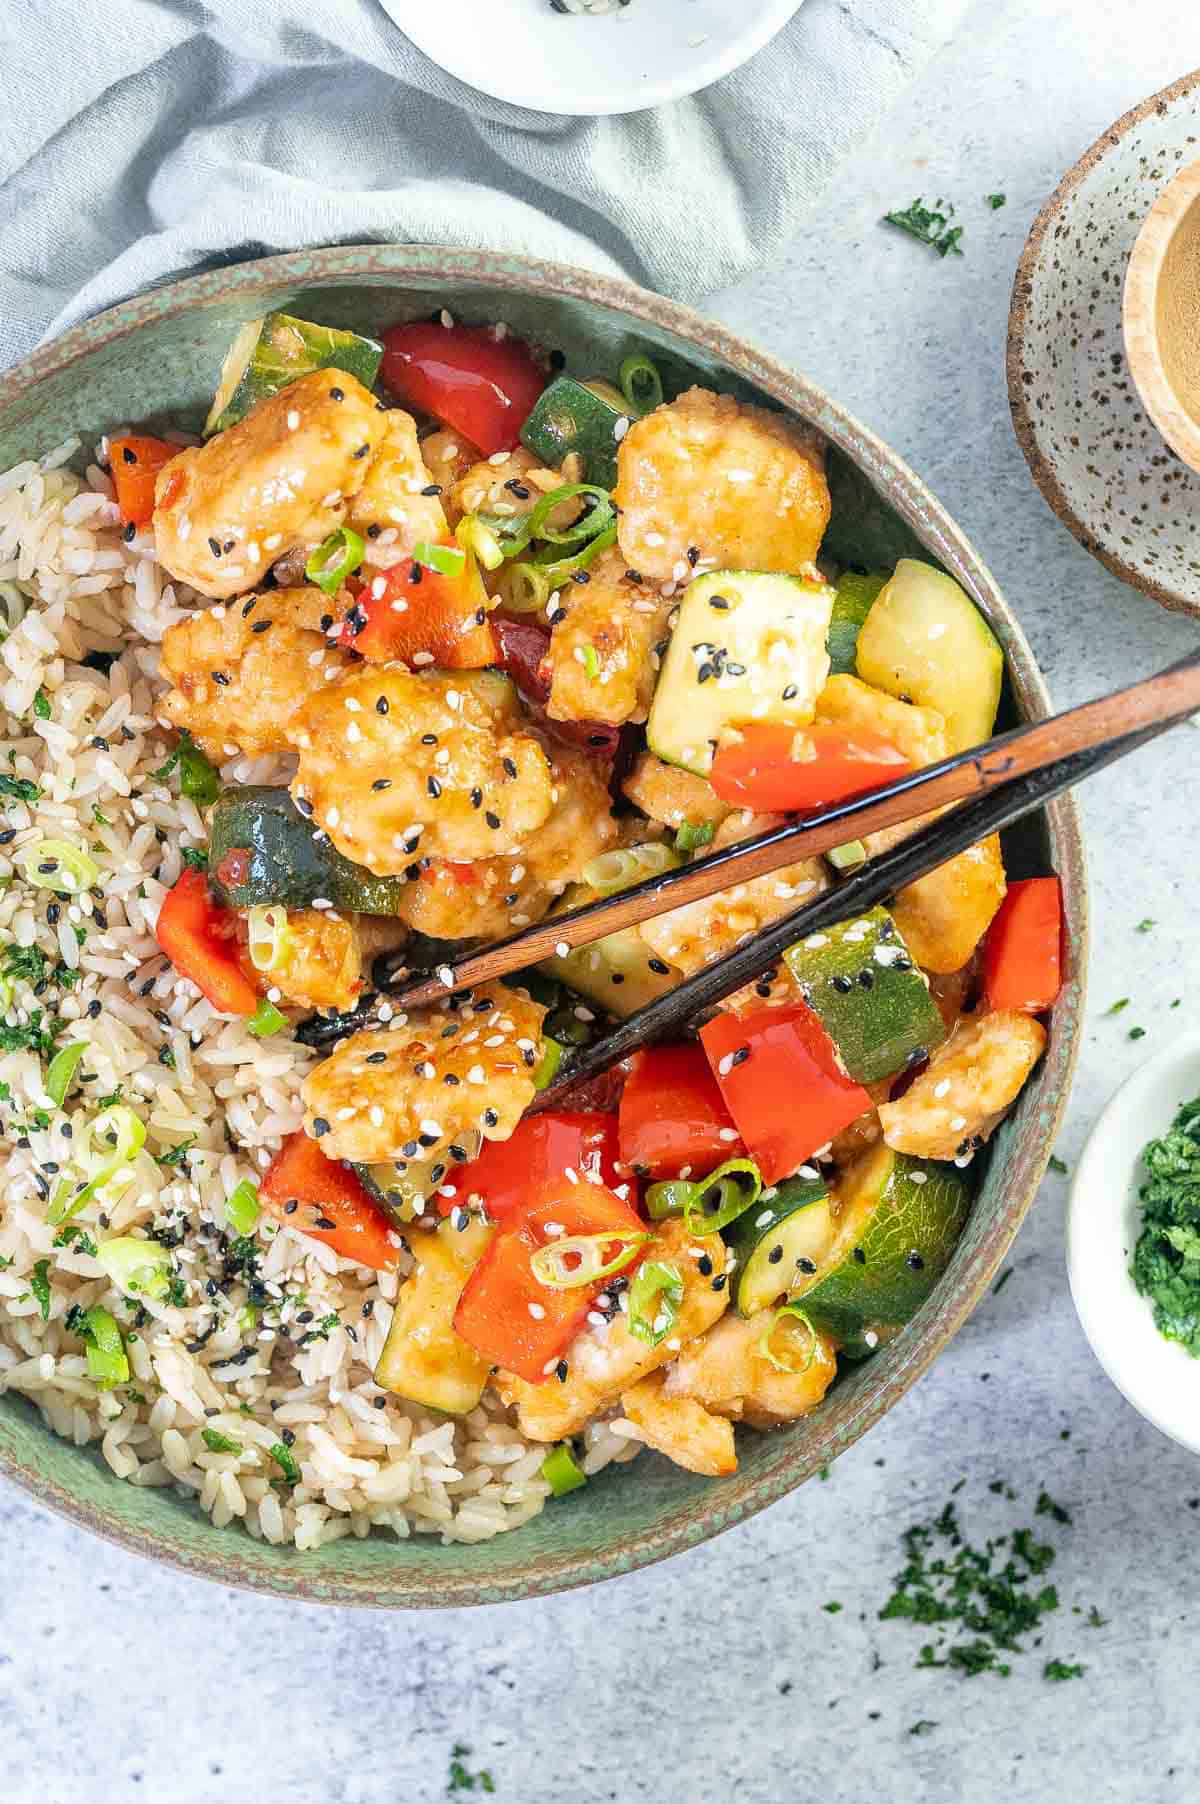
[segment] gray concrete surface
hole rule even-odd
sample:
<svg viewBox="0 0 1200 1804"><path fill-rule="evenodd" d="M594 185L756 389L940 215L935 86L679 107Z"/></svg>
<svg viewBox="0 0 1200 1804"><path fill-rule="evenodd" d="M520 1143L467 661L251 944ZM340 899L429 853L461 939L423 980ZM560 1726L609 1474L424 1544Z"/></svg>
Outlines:
<svg viewBox="0 0 1200 1804"><path fill-rule="evenodd" d="M657 1804L770 1804L803 1795L823 1802L1144 1804L1196 1795L1200 1774L1195 1697L1199 1466L1138 1418L1108 1384L1081 1337L1067 1291L1062 1248L1065 1180L1051 1176L1013 1251L1011 1280L983 1305L927 1378L829 1477L713 1544L599 1590L488 1611L392 1619L286 1605L186 1581L90 1540L7 1489L0 1493L6 1593L0 1624L0 1728L9 1804L62 1804L75 1799L192 1804L239 1794L309 1804L424 1804L445 1796L451 1745L466 1743L506 1804L593 1804L653 1797ZM1003 380L1004 331L1013 266L1033 215L1062 172L1111 119L1200 60L1196 0L1006 0L981 7L775 267L713 301L712 310L825 384L909 457L963 522L1020 612L1060 704L1083 698L1183 653L1197 630L1127 590L1087 557L1041 503L1011 434ZM1060 1154L1070 1165L1100 1105L1121 1078L1194 1014L1195 739L1187 729L1095 782L1085 795L1096 920L1088 1033ZM980 1535L1028 1520L1042 1486L1070 1507L1074 1526L1054 1529L1062 1610L1008 1680L914 1669L919 1632L877 1619L908 1522L936 1513L957 1483L963 1522ZM922 192L958 201L966 255L944 261L876 225L880 214ZM1040 1674L1048 1656L1087 1664L1082 1681L1051 1685ZM1107 1624L1093 1629L1071 1608L1095 1605ZM987 1490L999 1476L1019 1495L1014 1505ZM1136 999L1119 1018L1104 1013L1118 994ZM981 197L1000 189L1008 205L989 214Z"/></svg>

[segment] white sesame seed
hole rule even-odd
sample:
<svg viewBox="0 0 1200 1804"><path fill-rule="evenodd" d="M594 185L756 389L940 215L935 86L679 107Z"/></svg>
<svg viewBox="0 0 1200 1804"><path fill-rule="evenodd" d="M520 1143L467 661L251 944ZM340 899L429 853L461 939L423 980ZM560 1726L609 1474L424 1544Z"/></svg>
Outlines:
<svg viewBox="0 0 1200 1804"><path fill-rule="evenodd" d="M290 431L294 431L299 428L301 421L300 413L297 410L293 409L287 413L286 420L287 426Z"/></svg>

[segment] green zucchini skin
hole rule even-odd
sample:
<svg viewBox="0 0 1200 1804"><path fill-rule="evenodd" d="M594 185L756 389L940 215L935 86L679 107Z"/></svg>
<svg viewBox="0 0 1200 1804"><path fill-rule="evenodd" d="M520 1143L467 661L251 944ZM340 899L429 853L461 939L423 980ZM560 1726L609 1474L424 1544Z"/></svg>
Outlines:
<svg viewBox="0 0 1200 1804"><path fill-rule="evenodd" d="M724 1242L736 1256L732 1300L739 1314L747 1318L774 1303L796 1283L799 1259L804 1258L812 1267L825 1250L832 1233L827 1188L822 1180L795 1177L780 1184L773 1196L763 1196L723 1231Z"/></svg>
<svg viewBox="0 0 1200 1804"><path fill-rule="evenodd" d="M246 908L271 903L303 909L322 897L345 912L396 916L407 879L399 876L379 877L346 859L327 840L317 842L313 829L296 808L286 787L238 786L223 790L215 803L210 828L209 881L217 900L227 907ZM232 853L242 854L236 861L229 860Z"/></svg>
<svg viewBox="0 0 1200 1804"><path fill-rule="evenodd" d="M837 581L827 642L831 675L856 673L856 655L858 635L871 607L888 580L889 572L863 574L847 570Z"/></svg>
<svg viewBox="0 0 1200 1804"><path fill-rule="evenodd" d="M227 354L204 431L206 438L242 420L257 402L278 392L290 382L323 368L336 368L354 376L368 389L373 387L382 356L382 344L348 330L321 326L278 311L242 326Z"/></svg>
<svg viewBox="0 0 1200 1804"><path fill-rule="evenodd" d="M577 452L583 460L585 480L610 489L616 483L618 442L613 434L621 415L609 402L572 377L561 375L552 381L537 400L520 433L521 442L548 467L557 468L568 453Z"/></svg>
<svg viewBox="0 0 1200 1804"><path fill-rule="evenodd" d="M860 1085L877 1082L899 1070L910 1060L939 1046L945 1038L944 1021L889 912L880 906L787 949L785 960L807 1003L818 1016L835 1045L847 1074Z"/></svg>

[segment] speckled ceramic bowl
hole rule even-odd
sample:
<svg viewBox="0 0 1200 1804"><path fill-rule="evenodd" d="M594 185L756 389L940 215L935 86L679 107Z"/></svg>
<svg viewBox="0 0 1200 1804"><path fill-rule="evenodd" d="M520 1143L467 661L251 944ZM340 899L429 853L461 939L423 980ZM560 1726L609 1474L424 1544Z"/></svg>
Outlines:
<svg viewBox="0 0 1200 1804"><path fill-rule="evenodd" d="M1121 578L1172 609L1200 615L1200 473L1187 469L1164 441L1140 399L1127 367L1122 328L1122 296L1128 259L1146 216L1177 171L1200 155L1200 70L1149 98L1116 122L1069 171L1039 213L1018 266L1010 313L1007 361L1009 395L1017 436L1042 495L1081 543Z"/></svg>
<svg viewBox="0 0 1200 1804"><path fill-rule="evenodd" d="M57 1440L23 1399L0 1397L0 1471L52 1508L127 1547L211 1578L300 1599L392 1607L463 1605L551 1592L629 1571L710 1537L797 1487L867 1430L924 1371L982 1297L1037 1190L1065 1101L1079 1034L1086 935L1084 862L1075 807L1063 798L1006 844L1010 871L1056 870L1062 874L1069 932L1067 983L1053 1016L1047 1057L994 1142L977 1202L950 1267L929 1304L887 1349L843 1378L816 1414L778 1434L741 1436L739 1473L727 1481L704 1481L646 1453L551 1507L526 1527L482 1545L442 1545L432 1537L343 1539L311 1555L262 1544L234 1529L216 1530L185 1498L119 1483L95 1454ZM876 563L914 549L943 563L987 614L1008 658L1007 719L1044 714L1049 700L1026 641L984 564L949 517L903 462L812 384L693 312L636 288L579 270L501 255L434 248L367 246L294 254L213 272L141 296L77 328L0 379L0 467L51 448L74 430L88 438L117 421L202 417L228 343L240 323L273 307L370 331L445 306L468 318L505 319L518 331L560 348L580 371L615 366L633 348L647 348L674 382L696 379L780 406L815 424L830 440L835 542L845 532Z"/></svg>

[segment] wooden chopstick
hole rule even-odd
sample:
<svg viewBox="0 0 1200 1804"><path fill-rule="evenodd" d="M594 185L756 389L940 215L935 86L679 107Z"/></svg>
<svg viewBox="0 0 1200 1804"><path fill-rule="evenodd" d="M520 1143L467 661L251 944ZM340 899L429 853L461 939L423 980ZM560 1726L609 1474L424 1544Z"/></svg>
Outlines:
<svg viewBox="0 0 1200 1804"><path fill-rule="evenodd" d="M554 916L468 956L441 966L436 974L417 973L406 983L403 964L386 974L384 987L395 1006L412 1007L442 1000L456 990L481 985L565 950L582 946L653 917L854 840L976 796L1151 725L1169 725L1200 710L1200 655L1199 651L1149 679L1031 726L1021 727L920 770L868 795L801 818L570 912Z"/></svg>
<svg viewBox="0 0 1200 1804"><path fill-rule="evenodd" d="M1003 830L1076 783L1152 740L1178 722L1179 716L1160 719L1141 730L1070 755L987 791L972 801L918 830L914 835L870 861L812 901L771 923L745 944L696 973L596 1041L565 1058L553 1082L531 1103L529 1113L558 1106L568 1092L649 1044L676 1036L729 996L775 965L790 945L867 910L977 842Z"/></svg>

